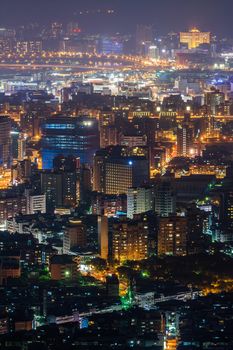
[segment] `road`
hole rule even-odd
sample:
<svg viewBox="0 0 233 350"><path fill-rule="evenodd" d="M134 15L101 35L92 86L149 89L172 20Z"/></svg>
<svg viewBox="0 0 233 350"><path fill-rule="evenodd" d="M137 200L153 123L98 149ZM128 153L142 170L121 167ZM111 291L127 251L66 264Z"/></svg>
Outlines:
<svg viewBox="0 0 233 350"><path fill-rule="evenodd" d="M132 66L124 65L120 66L105 66L91 65L93 66L74 64L41 64L31 64L11 63L0 63L0 68L24 69L26 70L44 68L52 68L54 69L59 68L64 69L68 68L75 69L73 68L85 70L97 70L104 71L108 70L113 71L119 69L132 69L136 67Z"/></svg>

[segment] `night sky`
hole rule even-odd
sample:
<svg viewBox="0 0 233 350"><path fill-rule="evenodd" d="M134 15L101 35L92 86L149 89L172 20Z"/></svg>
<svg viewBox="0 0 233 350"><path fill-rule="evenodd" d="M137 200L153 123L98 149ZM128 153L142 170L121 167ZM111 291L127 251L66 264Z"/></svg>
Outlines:
<svg viewBox="0 0 233 350"><path fill-rule="evenodd" d="M33 21L44 22L59 20L66 21L71 18L79 21L86 31L101 32L112 32L116 31L125 32L129 31L133 32L137 23L148 23L153 24L158 33L166 33L172 30L177 31L185 29L195 25L199 27L203 30L209 30L219 35L233 36L232 18L233 12L233 0L130 0L29 0L0 0L0 17L1 25L12 24L10 25L28 23ZM83 9L111 8L117 11L114 16L88 15L79 18L78 12Z"/></svg>

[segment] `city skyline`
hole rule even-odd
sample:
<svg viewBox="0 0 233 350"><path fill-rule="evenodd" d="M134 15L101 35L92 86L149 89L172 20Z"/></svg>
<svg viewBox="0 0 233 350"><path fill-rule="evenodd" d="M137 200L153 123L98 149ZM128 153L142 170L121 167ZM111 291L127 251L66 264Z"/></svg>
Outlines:
<svg viewBox="0 0 233 350"><path fill-rule="evenodd" d="M0 350L171 350L233 350L233 45L231 19L233 0L40 0L1 0L0 23Z"/></svg>
<svg viewBox="0 0 233 350"><path fill-rule="evenodd" d="M82 1L69 0L65 2L60 0L48 2L43 0L38 3L35 1L23 0L19 2L15 0L2 3L1 7L0 20L3 25L26 25L35 21L42 24L52 21L62 21L77 20L86 31L97 32L134 32L136 24L149 24L153 25L157 33L163 34L169 31L181 31L196 26L222 36L231 36L231 29L229 25L233 8L233 4L231 0L224 0L220 2L215 0L197 0L193 2L181 0L158 0L154 1L150 0L143 1L145 2L128 0L126 3L122 0L99 1L95 0ZM107 16L105 10L112 10L115 11Z"/></svg>

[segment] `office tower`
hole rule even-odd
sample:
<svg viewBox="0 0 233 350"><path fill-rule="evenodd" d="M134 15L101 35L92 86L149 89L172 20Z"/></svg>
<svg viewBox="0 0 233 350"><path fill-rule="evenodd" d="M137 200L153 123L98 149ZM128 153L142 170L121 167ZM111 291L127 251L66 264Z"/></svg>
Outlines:
<svg viewBox="0 0 233 350"><path fill-rule="evenodd" d="M106 37L101 38L99 45L99 50L101 54L102 54L111 55L109 54L119 55L123 54L123 43L119 41L120 40L116 37L108 37L104 36Z"/></svg>
<svg viewBox="0 0 233 350"><path fill-rule="evenodd" d="M92 190L92 172L91 167L87 164L81 164L77 170L77 201L81 202L83 201L85 202Z"/></svg>
<svg viewBox="0 0 233 350"><path fill-rule="evenodd" d="M73 218L74 219L70 219L68 224L65 229L64 233L63 246L63 253L65 254L69 254L70 252L80 248L85 248L86 246L87 241L86 228L82 221L82 220L77 219Z"/></svg>
<svg viewBox="0 0 233 350"><path fill-rule="evenodd" d="M187 249L187 253L190 254L195 254L200 253L203 249L204 251L203 244L204 224L204 222L207 218L208 217L205 212L197 208L194 205L187 208L186 213L188 228Z"/></svg>
<svg viewBox="0 0 233 350"><path fill-rule="evenodd" d="M99 117L99 123L100 127L105 126L114 125L115 123L116 118L115 117L115 113L111 111L105 111L101 112L101 113Z"/></svg>
<svg viewBox="0 0 233 350"><path fill-rule="evenodd" d="M19 128L13 128L12 126L10 134L11 138L11 148L13 163L18 160L19 152L18 154L19 143L19 139L21 134L18 129Z"/></svg>
<svg viewBox="0 0 233 350"><path fill-rule="evenodd" d="M206 103L208 113L214 116L215 115L218 113L218 109L219 107L224 105L225 99L224 93L216 89L214 89L205 93L205 105Z"/></svg>
<svg viewBox="0 0 233 350"><path fill-rule="evenodd" d="M121 262L128 260L139 260L146 259L148 255L148 228L146 224L140 220L136 220L122 219L117 222L113 223L112 234L112 256L114 260Z"/></svg>
<svg viewBox="0 0 233 350"><path fill-rule="evenodd" d="M20 125L23 131L27 133L29 137L33 136L39 139L40 135L40 131L39 127L40 121L39 117L33 112L32 113L24 114L20 116Z"/></svg>
<svg viewBox="0 0 233 350"><path fill-rule="evenodd" d="M155 201L155 212L160 216L165 217L170 215L171 214L176 212L176 199L174 191L172 185L171 180L165 178L158 182L155 187L155 193L154 191Z"/></svg>
<svg viewBox="0 0 233 350"><path fill-rule="evenodd" d="M41 175L41 193L46 195L46 208L47 212L53 212L55 208L64 206L63 205L63 190L62 192L63 178L62 173L55 173L52 171L44 171Z"/></svg>
<svg viewBox="0 0 233 350"><path fill-rule="evenodd" d="M114 146L119 144L119 134L117 129L115 125L107 125L109 126L104 126L100 127L100 146L101 148L105 148L109 146Z"/></svg>
<svg viewBox="0 0 233 350"><path fill-rule="evenodd" d="M53 160L57 155L80 157L82 163L92 164L94 154L99 147L99 138L98 123L96 119L87 117L75 117L53 116L46 119L42 126L42 153L43 169L52 169Z"/></svg>
<svg viewBox="0 0 233 350"><path fill-rule="evenodd" d="M53 22L51 25L51 37L54 38L59 38L62 34L63 27L62 23L57 22Z"/></svg>
<svg viewBox="0 0 233 350"><path fill-rule="evenodd" d="M213 195L214 203L211 215L212 226L213 236L213 240L221 242L233 242L233 193L232 186L233 188L232 173L231 175L232 169L228 170L228 176L230 176L222 185L219 189L214 192Z"/></svg>
<svg viewBox="0 0 233 350"><path fill-rule="evenodd" d="M25 135L19 134L18 143L18 160L20 161L24 160L24 159L26 155L26 140L24 136Z"/></svg>
<svg viewBox="0 0 233 350"><path fill-rule="evenodd" d="M16 49L17 53L22 54L28 54L37 53L41 53L42 49L42 42L40 41L18 41L16 44Z"/></svg>
<svg viewBox="0 0 233 350"><path fill-rule="evenodd" d="M211 37L210 32L201 32L197 29L195 28L187 32L181 32L180 35L180 43L182 44L186 44L188 45L188 49L194 49L199 47L200 45L205 44L210 44Z"/></svg>
<svg viewBox="0 0 233 350"><path fill-rule="evenodd" d="M182 256L187 254L188 225L188 221L186 217L176 216L172 216L164 217L160 218L159 226L158 241L158 255L167 255Z"/></svg>
<svg viewBox="0 0 233 350"><path fill-rule="evenodd" d="M80 35L81 31L81 30L78 23L76 22L69 22L67 25L67 35L71 37L76 37Z"/></svg>
<svg viewBox="0 0 233 350"><path fill-rule="evenodd" d="M100 215L102 216L98 216L98 238L99 254L101 258L106 260L108 259L109 249L109 242L108 223L108 217L106 216Z"/></svg>
<svg viewBox="0 0 233 350"><path fill-rule="evenodd" d="M186 115L182 124L178 126L177 131L177 156L184 157L189 157L194 156L195 153L194 148L194 128L191 122L190 121L189 115Z"/></svg>
<svg viewBox="0 0 233 350"><path fill-rule="evenodd" d="M155 60L155 59L159 59L159 48L157 46L153 45L151 46L149 46L148 53L149 58Z"/></svg>
<svg viewBox="0 0 233 350"><path fill-rule="evenodd" d="M100 146L101 148L105 148L112 145L117 145L118 143L118 131L115 125L115 114L112 112L102 112L99 118L100 138Z"/></svg>
<svg viewBox="0 0 233 350"><path fill-rule="evenodd" d="M151 26L147 25L139 25L137 26L136 35L136 50L137 54L144 55L145 55L148 47L151 46L151 45L153 41L153 31Z"/></svg>
<svg viewBox="0 0 233 350"><path fill-rule="evenodd" d="M9 55L12 51L13 44L13 40L11 39L2 39L0 36L0 48L1 52L8 53Z"/></svg>
<svg viewBox="0 0 233 350"><path fill-rule="evenodd" d="M149 211L152 210L153 206L152 192L152 188L143 187L140 187L136 188L129 188L127 192L127 217L131 219L133 219L134 215L144 213Z"/></svg>
<svg viewBox="0 0 233 350"><path fill-rule="evenodd" d="M58 156L54 159L53 163L53 167L55 172L62 174L62 188L63 206L66 207L72 207L76 206L77 200L77 159L74 157L70 156L66 157L62 156Z"/></svg>
<svg viewBox="0 0 233 350"><path fill-rule="evenodd" d="M76 177L76 172L60 171L52 171L48 170L41 173L41 193L45 194L46 198L47 210L51 212L56 208L63 207L70 208L76 206L76 192L77 188Z"/></svg>
<svg viewBox="0 0 233 350"><path fill-rule="evenodd" d="M5 116L0 116L0 166L8 167L9 168L11 164L12 159L11 152L11 133L10 135L11 129L11 122L9 118Z"/></svg>
<svg viewBox="0 0 233 350"><path fill-rule="evenodd" d="M94 191L101 192L107 194L120 194L127 193L128 188L141 186L149 180L149 163L146 149L130 149L126 147L116 146L114 147L110 147L97 151L94 160L94 164L93 187Z"/></svg>

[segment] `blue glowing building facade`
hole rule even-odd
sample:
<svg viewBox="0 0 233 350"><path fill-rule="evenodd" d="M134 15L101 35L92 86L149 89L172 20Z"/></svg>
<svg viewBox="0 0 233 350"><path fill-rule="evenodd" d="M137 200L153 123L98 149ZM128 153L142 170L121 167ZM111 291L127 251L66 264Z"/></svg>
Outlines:
<svg viewBox="0 0 233 350"><path fill-rule="evenodd" d="M47 118L42 125L42 159L43 169L53 169L53 161L55 157L59 155L79 157L82 163L92 164L94 154L99 147L99 135L98 122L96 119L84 116L78 117L69 117L57 115Z"/></svg>
<svg viewBox="0 0 233 350"><path fill-rule="evenodd" d="M114 54L119 55L123 54L123 46L122 42L121 42L115 38L107 37L103 37L100 43L100 53L108 55L110 54Z"/></svg>

